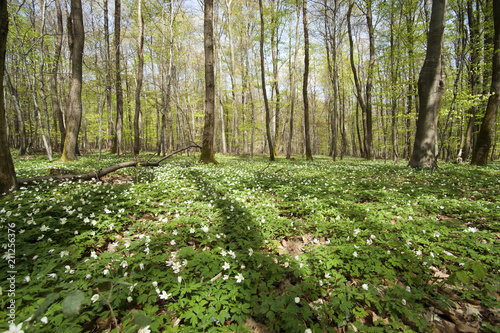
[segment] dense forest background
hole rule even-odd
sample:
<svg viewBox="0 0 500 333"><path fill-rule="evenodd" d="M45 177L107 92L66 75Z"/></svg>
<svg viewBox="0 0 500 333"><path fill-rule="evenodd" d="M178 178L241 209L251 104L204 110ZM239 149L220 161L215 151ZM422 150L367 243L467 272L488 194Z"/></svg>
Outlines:
<svg viewBox="0 0 500 333"><path fill-rule="evenodd" d="M134 151L134 132L139 139L139 150L165 153L185 146L192 141L200 142L203 130L205 104L203 30L203 3L199 1L125 1L90 0L82 3L85 37L85 46L83 55L82 114L78 143L80 153L107 150L120 154ZM308 98L312 154L330 155L335 159L346 155L382 159L409 159L412 150L418 110L417 81L425 57L432 1L405 0L371 1L316 0L308 2L310 67L308 78ZM10 20L5 67L5 101L9 146L18 148L20 154L43 150L52 158L52 152L61 151L66 129L71 68L69 23L70 7L68 1L13 1L8 2ZM269 149L265 136L265 118L260 77L259 50L260 27L258 2L247 0L221 0L215 2L214 26L216 93L215 152L252 155L268 153ZM492 1L478 0L449 0L447 7L443 59L446 75L446 88L442 99L437 139L441 157L447 160L469 160L485 110L491 83L494 28ZM263 2L265 63L268 95L270 103L272 141L276 155L304 154L303 82L304 71L304 32L302 3L294 0L270 0ZM495 158L496 133L490 158Z"/></svg>

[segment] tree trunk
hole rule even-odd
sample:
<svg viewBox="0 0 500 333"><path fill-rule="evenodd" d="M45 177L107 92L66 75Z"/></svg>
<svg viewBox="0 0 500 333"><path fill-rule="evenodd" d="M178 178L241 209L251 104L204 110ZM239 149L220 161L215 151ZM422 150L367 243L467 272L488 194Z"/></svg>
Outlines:
<svg viewBox="0 0 500 333"><path fill-rule="evenodd" d="M11 191L11 189L16 188L16 176L13 162L9 147L6 128L7 127L4 104L4 77L5 59L7 40L9 16L7 6L7 0L0 0L0 196Z"/></svg>
<svg viewBox="0 0 500 333"><path fill-rule="evenodd" d="M17 92L13 86L9 75L6 71L4 72L8 89L9 90L13 100L14 108L16 110L17 120L19 128L19 156L22 156L26 154L26 130L24 125L24 121L22 117L21 105L20 105Z"/></svg>
<svg viewBox="0 0 500 333"><path fill-rule="evenodd" d="M68 100L66 136L63 152L61 157L61 161L72 161L76 159L77 153L77 143L78 135L81 123L82 113L82 101L81 97L82 85L83 53L84 47L84 30L81 0L71 0L70 28L69 35L71 35L70 55L71 57L71 78Z"/></svg>
<svg viewBox="0 0 500 333"><path fill-rule="evenodd" d="M500 90L500 3L494 0L493 5L494 29L494 49L492 63L492 78L490 92L491 94L488 100L486 111L472 156L472 165L487 165L489 152L492 144L492 139L494 134L496 118L499 104Z"/></svg>
<svg viewBox="0 0 500 333"><path fill-rule="evenodd" d="M232 27L232 11L231 6L232 0L225 0L228 18L228 38L230 46L230 68L231 88L232 100L233 122L233 142L234 140L233 151L234 153L238 153L239 147L239 127L239 118L238 120L239 112L237 103L236 92L236 82L235 59L233 42Z"/></svg>
<svg viewBox="0 0 500 333"><path fill-rule="evenodd" d="M140 151L140 142L139 121L141 110L141 93L143 80L144 54L144 26L142 10L142 0L138 0L138 23L139 27L138 46L138 65L137 84L135 96L135 103L134 126L134 156L138 156Z"/></svg>
<svg viewBox="0 0 500 333"><path fill-rule="evenodd" d="M347 14L348 31L350 51L350 61L356 88L356 96L362 112L363 130L364 135L363 146L361 151L365 158L369 160L372 159L372 140L372 108L371 97L374 60L374 31L372 23L371 6L371 1L367 1L367 12L366 16L369 33L370 54L367 78L365 90L366 96L365 95L366 101L363 99L360 82L354 61L354 49L351 24L351 15L354 3L350 4Z"/></svg>
<svg viewBox="0 0 500 333"><path fill-rule="evenodd" d="M298 37L299 35L300 11L299 0L296 0L296 11L297 17L296 15L295 38L295 48L294 53L293 64L291 64L291 78L290 89L291 93L290 112L290 127L288 140L287 153L286 158L289 159L291 158L292 142L293 134L294 112L295 103L296 95L296 68L299 43Z"/></svg>
<svg viewBox="0 0 500 333"><path fill-rule="evenodd" d="M435 158L436 150L437 126L442 96L445 90L445 70L443 64L443 44L446 8L447 0L433 0L431 18L428 36L426 57L419 76L418 86L419 96L419 111L414 145L412 154L408 165L413 168L433 168L437 167Z"/></svg>
<svg viewBox="0 0 500 333"><path fill-rule="evenodd" d="M62 13L59 0L56 0L55 3L57 15L57 26L55 50L54 59L53 59L50 84L51 84L51 99L53 111L54 118L58 124L60 134L61 146L64 144L66 132L63 118L63 114L59 103L58 94L58 80L57 76L58 74L60 57L62 48L63 30L63 22Z"/></svg>
<svg viewBox="0 0 500 333"><path fill-rule="evenodd" d="M304 118L304 128L305 150L306 160L313 160L312 152L311 148L309 124L309 111L308 90L309 68L309 37L307 17L307 1L303 1L303 15L304 37L304 46L305 50L304 63L303 91Z"/></svg>
<svg viewBox="0 0 500 333"><path fill-rule="evenodd" d="M470 67L469 76L471 93L474 99L478 93L479 69L479 58L478 54L479 42L479 38L478 23L474 14L472 0L467 0L467 14L469 29L470 49L471 47L470 60ZM475 105L470 107L467 113L469 118L464 138L465 140L462 149L462 160L465 161L469 158L472 141L473 132L475 125L478 107Z"/></svg>
<svg viewBox="0 0 500 333"><path fill-rule="evenodd" d="M116 100L116 116L115 131L114 152L118 155L120 155L122 151L122 142L123 120L123 93L121 75L121 67L120 63L121 53L120 48L121 40L121 0L115 0L115 14L114 16L115 20L114 24L115 28L114 34L115 62L115 78Z"/></svg>
<svg viewBox="0 0 500 333"><path fill-rule="evenodd" d="M333 10L334 16L332 22L334 26L333 34L330 34L329 23L327 12L327 1L324 0L325 14L324 12L325 28L325 44L327 56L327 60L329 75L333 90L333 106L331 116L331 152L332 160L335 161L338 153L337 150L338 124L338 80L337 57L336 25L337 11L337 3L335 0L335 6ZM330 44L331 42L332 54L330 57Z"/></svg>
<svg viewBox="0 0 500 333"><path fill-rule="evenodd" d="M106 89L106 99L107 113L109 118L108 121L108 137L110 138L114 136L113 134L115 129L113 124L112 103L112 96L111 75L112 67L111 63L110 46L109 22L108 15L108 0L104 0L104 24L105 46L106 72L106 83L105 81ZM110 140L108 141L108 149L109 147Z"/></svg>
<svg viewBox="0 0 500 333"><path fill-rule="evenodd" d="M279 31L279 15L280 0L277 0L276 7L276 12L274 6L274 0L273 0L271 4L272 8L271 29L271 46L272 52L273 74L273 87L275 94L275 100L274 129L274 145L273 143L274 154L277 155L279 150L279 129L280 123L279 119L280 113L280 97L279 84L278 61L279 56L277 44L279 43L278 35Z"/></svg>
<svg viewBox="0 0 500 333"><path fill-rule="evenodd" d="M366 0L367 8L366 17L369 36L369 63L367 79L366 86L366 108L365 112L366 116L366 125L364 129L365 135L366 156L365 157L369 160L373 159L373 137L372 114L372 93L374 70L375 56L375 52L374 29L372 19L372 0Z"/></svg>
<svg viewBox="0 0 500 333"><path fill-rule="evenodd" d="M204 5L204 42L205 64L205 116L203 136L202 147L199 161L203 163L217 163L214 156L214 138L215 108L215 84L214 61L214 43L213 16L214 12L213 7L213 0L205 0Z"/></svg>
<svg viewBox="0 0 500 333"><path fill-rule="evenodd" d="M270 158L270 162L275 160L274 152L271 135L270 126L270 120L271 122L270 115L269 104L267 95L265 77L265 70L264 61L265 63L264 54L264 18L263 11L262 0L259 0L260 22L261 31L260 32L260 54L261 76L262 89L264 100L265 111L266 129L266 133L267 141L269 148Z"/></svg>

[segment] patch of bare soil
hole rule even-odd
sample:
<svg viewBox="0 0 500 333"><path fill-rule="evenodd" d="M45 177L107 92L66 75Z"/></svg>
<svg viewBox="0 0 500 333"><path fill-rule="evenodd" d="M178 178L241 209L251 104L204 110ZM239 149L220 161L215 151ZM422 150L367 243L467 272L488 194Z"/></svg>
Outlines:
<svg viewBox="0 0 500 333"><path fill-rule="evenodd" d="M132 183L133 178L129 175L122 174L116 173L111 173L100 178L101 181L105 183L116 184L116 185L127 184Z"/></svg>

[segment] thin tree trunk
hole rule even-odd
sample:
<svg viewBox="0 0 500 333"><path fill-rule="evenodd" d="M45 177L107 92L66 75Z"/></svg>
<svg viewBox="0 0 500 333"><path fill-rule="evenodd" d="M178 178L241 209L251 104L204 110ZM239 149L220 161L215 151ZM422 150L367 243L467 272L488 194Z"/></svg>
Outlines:
<svg viewBox="0 0 500 333"><path fill-rule="evenodd" d="M228 38L230 46L230 68L231 88L232 100L233 122L233 139L234 143L233 147L234 153L238 153L239 147L239 132L238 128L239 124L239 118L238 120L239 112L237 103L236 92L236 86L235 75L236 77L235 68L235 61L233 41L232 28L232 11L231 6L232 0L225 0L228 18Z"/></svg>
<svg viewBox="0 0 500 333"><path fill-rule="evenodd" d="M299 0L296 0L296 14L295 39L295 46L293 62L291 66L291 78L290 89L291 93L290 112L290 127L288 141L286 158L289 159L291 158L292 144L293 133L294 117L294 111L296 96L296 68L297 60L299 45L299 37L300 11Z"/></svg>
<svg viewBox="0 0 500 333"><path fill-rule="evenodd" d="M114 25L115 29L114 34L115 67L115 81L116 103L116 114L114 152L119 156L122 152L123 116L123 92L121 74L121 52L120 48L121 42L121 0L115 0L115 12L114 16L115 20Z"/></svg>
<svg viewBox="0 0 500 333"><path fill-rule="evenodd" d="M304 37L304 46L305 50L304 63L303 91L304 117L304 128L305 150L306 160L313 160L310 138L309 121L309 110L308 91L309 69L309 37L307 17L307 1L303 1L303 15Z"/></svg>
<svg viewBox="0 0 500 333"><path fill-rule="evenodd" d="M59 103L58 92L58 74L60 57L62 48L63 32L63 22L62 13L59 0L55 0L57 23L56 41L54 58L52 64L50 84L51 84L51 99L54 117L54 118L58 124L60 133L61 147L64 143L66 134L62 111ZM56 144L57 146L57 139Z"/></svg>
<svg viewBox="0 0 500 333"><path fill-rule="evenodd" d="M82 116L82 101L81 97L82 85L83 54L84 46L84 31L82 9L81 4L81 0L71 0L71 4L70 25L71 29L69 33L72 42L70 46L71 60L71 78L68 102L66 137L63 152L61 158L62 161L72 161L76 159L77 151L77 142Z"/></svg>
<svg viewBox="0 0 500 333"><path fill-rule="evenodd" d="M436 153L436 148L437 126L442 96L445 89L445 75L443 61L443 45L445 22L445 17L447 0L433 0L430 26L428 36L426 57L420 73L418 85L419 93L419 112L413 150L412 155L409 162L409 166L413 168L433 168L437 167L435 157Z"/></svg>
<svg viewBox="0 0 500 333"><path fill-rule="evenodd" d="M24 125L24 121L22 115L21 106L18 99L17 92L13 86L9 75L7 71L4 72L8 89L9 90L13 100L14 108L16 112L17 120L19 128L19 156L22 156L26 154L26 130Z"/></svg>
<svg viewBox="0 0 500 333"><path fill-rule="evenodd" d="M262 0L259 0L260 22L261 29L260 34L260 54L261 76L262 89L264 100L265 111L266 129L267 144L269 145L270 161L274 161L275 159L272 140L271 136L270 125L270 112L269 105L266 88L265 75L265 70L264 61L265 63L264 54L264 18L263 11Z"/></svg>
<svg viewBox="0 0 500 333"><path fill-rule="evenodd" d="M473 98L478 94L479 66L479 58L478 54L479 42L479 30L478 23L474 14L472 0L467 0L467 14L469 29L470 46L471 50L470 57L470 66L471 70L469 72L470 87ZM465 141L462 150L462 160L464 161L468 159L470 155L470 151L472 143L472 138L476 120L476 115L478 107L475 105L468 109L467 113L469 118L465 135Z"/></svg>
<svg viewBox="0 0 500 333"><path fill-rule="evenodd" d="M214 41L213 18L214 13L213 6L213 0L205 0L204 5L204 41L205 63L205 119L202 146L200 157L200 162L205 163L217 163L214 156L214 143L215 101L215 87L214 58Z"/></svg>
<svg viewBox="0 0 500 333"><path fill-rule="evenodd" d="M138 0L138 23L139 27L138 46L138 63L137 84L135 96L135 102L134 125L134 156L138 156L140 151L140 140L139 121L141 110L141 93L143 80L144 64L144 23L142 11L142 0Z"/></svg>
<svg viewBox="0 0 500 333"><path fill-rule="evenodd" d="M275 99L274 128L274 145L273 143L274 154L277 155L279 150L279 132L280 100L279 82L278 63L278 58L279 58L277 45L279 42L278 38L279 26L279 15L280 0L277 0L276 7L276 12L274 6L274 0L271 3L272 10L271 27L271 46L272 52L273 74L273 82L272 86L274 90L275 94Z"/></svg>
<svg viewBox="0 0 500 333"><path fill-rule="evenodd" d="M108 118L108 137L110 138L114 137L115 126L113 122L112 101L112 84L111 73L112 67L111 63L110 46L109 22L108 13L108 0L104 0L104 23L105 45L106 73L106 102ZM111 142L107 141L108 149ZM113 146L113 144L110 145Z"/></svg>
<svg viewBox="0 0 500 333"><path fill-rule="evenodd" d="M496 118L500 101L500 3L494 0L493 5L494 29L494 49L492 63L492 78L490 91L491 95L490 95L481 127L476 144L473 151L472 160L471 165L487 165L489 154L495 129Z"/></svg>

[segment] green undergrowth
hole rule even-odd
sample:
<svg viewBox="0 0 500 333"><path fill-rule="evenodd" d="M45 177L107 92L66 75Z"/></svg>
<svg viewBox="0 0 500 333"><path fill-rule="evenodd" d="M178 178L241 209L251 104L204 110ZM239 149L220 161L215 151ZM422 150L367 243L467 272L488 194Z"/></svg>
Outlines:
<svg viewBox="0 0 500 333"><path fill-rule="evenodd" d="M279 160L273 164L261 158L247 159L217 156L218 165L197 164L197 156L173 157L157 168L142 167L123 169L102 179L85 182L44 181L25 187L0 200L1 243L5 254L1 262L1 281L0 330L8 329L8 320L21 325L26 332L102 332L240 332L249 331L249 318L276 332L323 332L350 331L375 332L431 332L437 323L428 316L441 315L444 321L455 315L457 320L485 332L495 331L495 318L488 309L499 309L500 162L481 168L462 165L442 164L435 172L411 170L405 163L398 164L348 159L338 162L319 157L314 162ZM40 156L15 160L18 179L66 171L88 173L132 158L104 155L100 162L92 155L73 163L49 162ZM476 318L467 318L456 310L463 304L480 304ZM8 316L15 303L15 318Z"/></svg>

